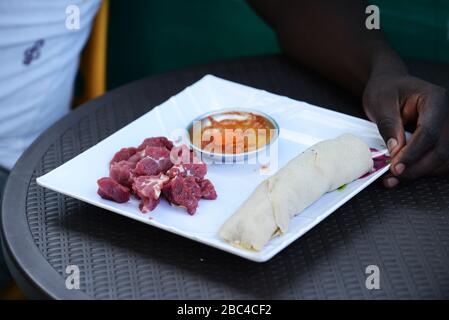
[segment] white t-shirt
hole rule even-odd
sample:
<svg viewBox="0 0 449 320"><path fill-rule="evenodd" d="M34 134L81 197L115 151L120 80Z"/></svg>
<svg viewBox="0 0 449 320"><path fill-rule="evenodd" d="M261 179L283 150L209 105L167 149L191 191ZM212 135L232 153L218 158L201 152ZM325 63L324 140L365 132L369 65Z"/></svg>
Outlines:
<svg viewBox="0 0 449 320"><path fill-rule="evenodd" d="M89 36L93 19L99 6L101 0L0 0L0 165L10 170L24 150L47 128L58 119L68 112L72 96L74 81L78 67L79 55ZM79 10L79 29L73 29L73 10L65 11L69 5L75 5ZM67 21L72 24L67 27Z"/></svg>

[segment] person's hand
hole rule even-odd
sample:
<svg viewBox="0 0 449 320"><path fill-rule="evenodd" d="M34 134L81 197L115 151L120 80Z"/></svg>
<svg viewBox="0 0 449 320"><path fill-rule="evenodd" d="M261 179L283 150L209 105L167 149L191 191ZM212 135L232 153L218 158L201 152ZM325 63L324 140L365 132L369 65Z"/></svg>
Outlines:
<svg viewBox="0 0 449 320"><path fill-rule="evenodd" d="M384 176L384 186L391 188L396 186L400 181L415 179L425 176L449 173L449 97L446 89L406 74L396 75L385 74L371 77L367 84L363 96L364 109L368 117L377 124L379 131L386 143L392 157L390 173ZM407 143L404 133L404 124L416 124L416 129Z"/></svg>

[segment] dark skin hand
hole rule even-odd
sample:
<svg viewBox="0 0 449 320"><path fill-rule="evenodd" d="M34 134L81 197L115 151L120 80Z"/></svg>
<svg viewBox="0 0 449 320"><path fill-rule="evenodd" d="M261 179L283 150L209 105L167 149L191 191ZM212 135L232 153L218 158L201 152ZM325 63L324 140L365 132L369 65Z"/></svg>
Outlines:
<svg viewBox="0 0 449 320"><path fill-rule="evenodd" d="M370 120L377 124L379 131L386 143L392 157L390 172L384 176L385 187L395 187L401 181L408 181L425 176L445 174L449 172L449 97L446 89L410 75L403 61L388 45L379 30L368 30L365 26L365 10L368 4L364 1L349 0L247 0L254 10L272 26L285 53L298 62L311 68L362 98L364 110ZM417 128L406 143L404 126L412 124Z"/></svg>

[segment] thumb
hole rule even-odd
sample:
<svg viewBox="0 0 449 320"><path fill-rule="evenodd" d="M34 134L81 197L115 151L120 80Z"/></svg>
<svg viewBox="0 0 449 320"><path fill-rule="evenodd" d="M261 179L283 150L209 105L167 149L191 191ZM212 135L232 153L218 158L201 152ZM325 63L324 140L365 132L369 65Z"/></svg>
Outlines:
<svg viewBox="0 0 449 320"><path fill-rule="evenodd" d="M397 152L405 145L405 136L403 124L398 109L397 113L391 110L390 114L385 114L376 119L376 123L379 131L386 144L391 156L394 157Z"/></svg>
<svg viewBox="0 0 449 320"><path fill-rule="evenodd" d="M394 157L405 145L405 138L404 127L401 115L401 109L402 100L399 88L403 85L397 83L388 77L385 77L380 79L374 79L373 82L369 81L363 95L362 100L365 111L369 119L375 122L381 135L387 146L391 157Z"/></svg>

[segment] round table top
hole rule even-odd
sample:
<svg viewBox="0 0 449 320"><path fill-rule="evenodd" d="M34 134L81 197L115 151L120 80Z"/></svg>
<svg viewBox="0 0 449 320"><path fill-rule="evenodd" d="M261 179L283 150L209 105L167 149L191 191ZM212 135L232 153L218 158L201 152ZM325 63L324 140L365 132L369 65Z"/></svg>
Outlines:
<svg viewBox="0 0 449 320"><path fill-rule="evenodd" d="M25 293L32 297L47 297L61 299L106 299L122 298L177 299L259 299L344 298L449 298L449 179L445 177L420 180L393 190L385 190L378 180L267 263L255 263L98 208L38 186L35 179L77 155L209 73L227 79L353 115L364 117L359 101L310 71L300 68L281 56L261 56L228 61L173 72L144 79L114 90L81 106L50 128L27 150L11 173L5 192L2 210L3 249L12 273ZM449 87L449 66L411 62L410 67L415 74ZM80 289L66 289L67 265L77 265L80 271ZM368 289L366 285L368 274L366 268L372 264L379 268L380 289Z"/></svg>

